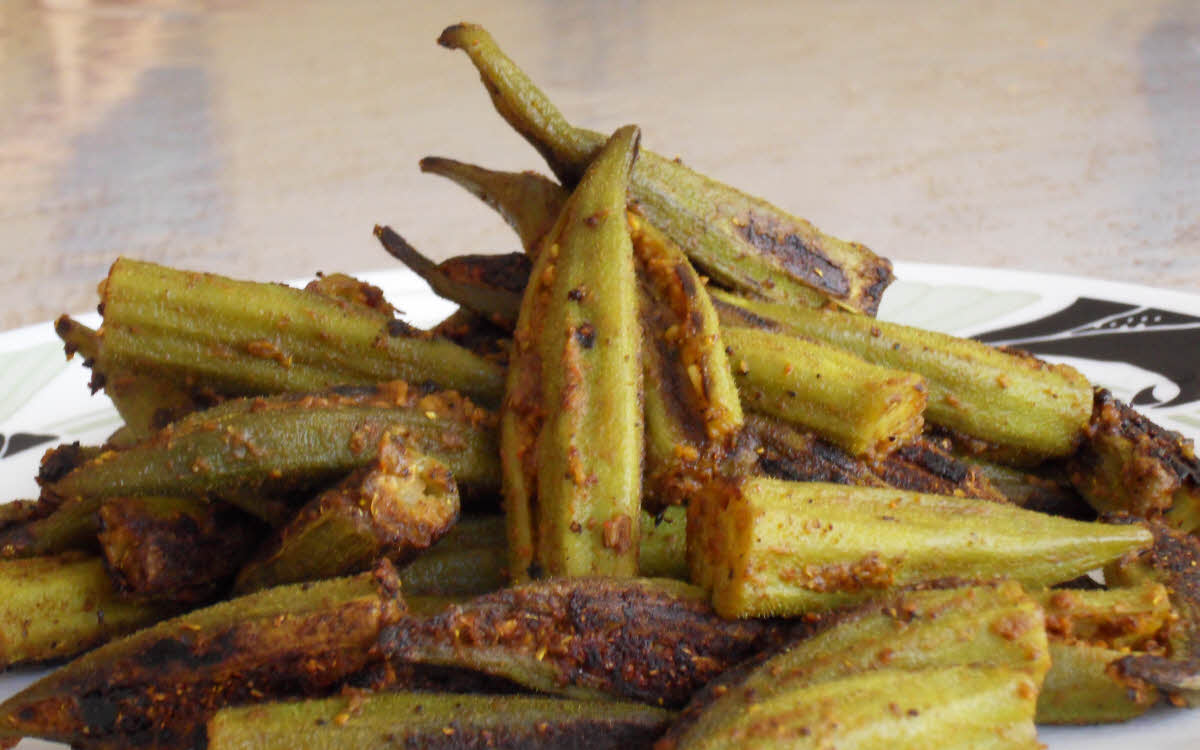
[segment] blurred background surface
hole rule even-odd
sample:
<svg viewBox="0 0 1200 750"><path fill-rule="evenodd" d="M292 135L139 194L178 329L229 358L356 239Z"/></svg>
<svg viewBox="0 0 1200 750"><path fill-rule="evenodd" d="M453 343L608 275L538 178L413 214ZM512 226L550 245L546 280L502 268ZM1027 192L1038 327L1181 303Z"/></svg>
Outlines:
<svg viewBox="0 0 1200 750"><path fill-rule="evenodd" d="M546 170L538 156L497 117L465 56L434 44L442 27L464 19L484 24L574 122L605 131L632 121L643 126L643 145L766 198L834 233L896 259L1069 273L1200 292L1200 3L1193 0L963 0L720 3L696 0L585 2L541 0L418 3L389 0L200 2L67 0L0 1L0 279L0 329L94 308L96 284L119 254L248 278L281 279L394 266L370 234L374 223L389 223L430 256L519 249L515 238L488 208L449 183L416 170L420 156L439 154L498 168Z"/></svg>

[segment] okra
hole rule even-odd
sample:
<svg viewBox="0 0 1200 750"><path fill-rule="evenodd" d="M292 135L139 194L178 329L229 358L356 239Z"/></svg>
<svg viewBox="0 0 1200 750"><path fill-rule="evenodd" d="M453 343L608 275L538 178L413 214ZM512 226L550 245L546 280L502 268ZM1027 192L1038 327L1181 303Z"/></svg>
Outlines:
<svg viewBox="0 0 1200 750"><path fill-rule="evenodd" d="M396 378L459 390L488 403L498 403L504 386L501 368L450 342L411 334L411 328L381 312L362 305L352 305L326 295L278 285L238 281L214 275L183 271L123 258L114 263L102 291L103 324L98 359L102 371L138 372L182 383L187 388L205 387L225 395L251 395L290 391L309 391L341 384L368 384Z"/></svg>
<svg viewBox="0 0 1200 750"><path fill-rule="evenodd" d="M439 541L398 571L405 595L473 596L497 590L508 583L505 521L501 516L462 517Z"/></svg>
<svg viewBox="0 0 1200 750"><path fill-rule="evenodd" d="M767 705L812 687L885 670L911 672L915 681L924 670L969 665L1002 667L1027 674L1035 691L1051 666L1040 607L1015 582L990 585L896 594L835 617L827 627L764 658L723 675L696 696L667 736L664 746L709 747L702 738L721 737L732 740L731 732Z"/></svg>
<svg viewBox="0 0 1200 750"><path fill-rule="evenodd" d="M70 658L102 643L160 619L173 611L170 607L123 601L116 592L101 558L77 554L0 561L0 670L14 665Z"/></svg>
<svg viewBox="0 0 1200 750"><path fill-rule="evenodd" d="M981 475L1009 502L1030 510L1081 520L1094 520L1097 516L1094 510L1071 485L1057 462L1034 467L1014 467L953 451L956 457Z"/></svg>
<svg viewBox="0 0 1200 750"><path fill-rule="evenodd" d="M443 693L383 693L221 710L208 723L208 750L293 750L300 747L318 750L388 750L399 747L446 749L501 747L553 750L584 747L608 750L648 747L659 736L672 716L669 711L634 703L580 701L530 696L490 696Z"/></svg>
<svg viewBox="0 0 1200 750"><path fill-rule="evenodd" d="M1200 531L1200 465L1191 440L1157 425L1111 395L1106 389L1096 389L1093 415L1079 449L1069 460L1067 472L1072 484L1095 510L1102 514L1126 513L1143 518L1160 519L1184 532Z"/></svg>
<svg viewBox="0 0 1200 750"><path fill-rule="evenodd" d="M503 677L529 689L581 699L619 698L666 706L678 706L712 677L765 646L776 634L776 625L756 620L729 621L717 616L706 603L703 591L679 581L655 579L584 577L545 580L487 594L428 618L407 618L386 631L383 641L390 662L455 666Z"/></svg>
<svg viewBox="0 0 1200 750"><path fill-rule="evenodd" d="M108 498L99 509L99 543L114 584L124 597L139 600L193 604L206 602L225 592L235 574L265 533L265 527L259 521L224 503L184 497L145 496Z"/></svg>
<svg viewBox="0 0 1200 750"><path fill-rule="evenodd" d="M1035 593L1045 613L1048 633L1053 640L1070 643L1082 642L1114 649L1159 651L1166 645L1159 642L1174 618L1167 589L1159 583L1147 581L1133 587L1093 590L1053 589Z"/></svg>
<svg viewBox="0 0 1200 750"><path fill-rule="evenodd" d="M124 739L128 746L172 748L203 746L204 722L217 710L229 705L255 703L274 698L327 695L376 658L373 651L382 628L400 618L394 574L389 566L351 578L276 588L214 605L153 626L100 647L39 680L0 705L0 738L36 737L79 745Z"/></svg>
<svg viewBox="0 0 1200 750"><path fill-rule="evenodd" d="M516 232L527 254L534 258L543 237L552 228L570 193L556 182L536 173L527 171L519 173L495 171L441 157L425 157L420 162L421 171L438 175L451 180L473 194L497 212Z"/></svg>
<svg viewBox="0 0 1200 750"><path fill-rule="evenodd" d="M631 210L628 217L639 279L639 305L642 318L646 495L651 508L684 503L696 486L718 471L744 422L738 391L729 367L716 313L702 281L680 247Z"/></svg>
<svg viewBox="0 0 1200 750"><path fill-rule="evenodd" d="M1049 648L1053 663L1038 698L1037 721L1043 724L1094 724L1126 721L1144 713L1159 700L1159 693L1154 687L1116 674L1112 667L1129 654L1128 650L1119 650L1083 642L1067 642L1052 640Z"/></svg>
<svg viewBox="0 0 1200 750"><path fill-rule="evenodd" d="M95 513L103 498L126 495L171 495L206 496L240 492L243 500L255 497L244 490L291 488L331 481L370 461L376 455L380 436L386 432L407 439L414 449L445 462L461 486L482 491L495 489L499 471L492 415L454 392L424 393L399 381L368 388L350 388L314 394L284 394L272 397L234 399L171 424L149 440L124 450L101 453L46 487L48 492L68 500L47 518L0 532L0 555L10 557L55 552L85 543L95 531Z"/></svg>
<svg viewBox="0 0 1200 750"><path fill-rule="evenodd" d="M1150 522L1155 541L1149 549L1127 555L1105 569L1105 578L1112 585L1133 585L1148 581L1160 583L1166 587L1174 616L1166 631L1167 654L1134 654L1121 659L1115 666L1116 673L1124 679L1135 680L1138 685L1157 688L1176 704L1200 706L1200 542L1195 535L1185 534L1162 523Z"/></svg>
<svg viewBox="0 0 1200 750"><path fill-rule="evenodd" d="M413 595L473 596L497 590L508 583L507 550L504 519L498 516L464 517L439 541L399 571L404 590L411 603ZM655 517L643 512L641 523L642 534L639 555L639 575L643 577L671 578L686 580L688 573L686 557L686 516L684 507L671 506Z"/></svg>
<svg viewBox="0 0 1200 750"><path fill-rule="evenodd" d="M385 433L379 440L376 458L306 504L289 523L276 531L260 551L238 574L235 591L245 593L283 584L346 575L364 570L382 556L401 564L437 541L457 521L460 507L457 485L444 463L407 449L398 437Z"/></svg>
<svg viewBox="0 0 1200 750"><path fill-rule="evenodd" d="M507 367L512 330L503 328L473 311L461 307L430 330L432 334L445 337L487 359Z"/></svg>
<svg viewBox="0 0 1200 750"><path fill-rule="evenodd" d="M1079 444L1092 412L1091 386L1081 374L1069 366L1048 364L1027 354L999 349L971 340L831 310L822 310L749 300L714 289L712 295L723 326L758 328L821 340L879 365L920 374L929 386L925 420L997 445L1036 463L1043 458L1067 456Z"/></svg>
<svg viewBox="0 0 1200 750"><path fill-rule="evenodd" d="M376 226L375 234L388 252L427 282L435 293L480 314L501 327L511 329L517 318L521 297L530 268L528 257L523 254L458 256L438 264L422 254L389 227Z"/></svg>
<svg viewBox="0 0 1200 750"><path fill-rule="evenodd" d="M688 559L693 581L710 590L716 611L727 617L796 614L829 609L860 601L892 587L951 578L980 581L1006 576L1038 588L1068 580L1150 544L1152 534L1143 527L1079 522L976 499L922 494L890 489L751 478L712 486L688 505Z"/></svg>
<svg viewBox="0 0 1200 750"><path fill-rule="evenodd" d="M748 409L771 415L812 430L857 456L883 456L921 433L927 389L922 376L872 364L835 347L815 341L746 328L728 328L722 333L742 398Z"/></svg>
<svg viewBox="0 0 1200 750"><path fill-rule="evenodd" d="M1044 747L1037 739L1033 718L1038 686L1026 671L1003 667L954 665L911 670L883 669L793 688L766 699L758 699L705 734L696 733L677 738L666 738L655 745L656 750L731 750L748 747L766 750L866 750L884 747L897 750L926 750L930 748L961 750L1035 750Z"/></svg>
<svg viewBox="0 0 1200 750"><path fill-rule="evenodd" d="M521 305L501 422L501 450L509 534L510 570L515 580L526 580L538 572L551 575L636 575L641 503L642 442L641 363L633 251L625 216L627 178L637 153L638 129L629 126L618 131L571 196L538 256Z"/></svg>
<svg viewBox="0 0 1200 750"><path fill-rule="evenodd" d="M860 486L889 487L929 494L950 495L1002 502L1006 499L980 470L948 452L939 441L923 435L877 459L856 457L821 437L774 418L753 414L747 417L746 444L755 456L754 471L775 479L808 482L827 482Z"/></svg>
<svg viewBox="0 0 1200 750"><path fill-rule="evenodd" d="M635 167L630 191L648 220L682 246L699 268L721 284L763 297L804 305L821 304L825 298L845 307L874 314L883 291L892 279L891 264L860 244L847 242L823 233L808 222L685 167L680 162L647 152ZM477 25L459 24L445 29L438 40L443 47L464 50L478 70L497 110L505 120L539 151L565 186L575 184L606 142L601 134L572 126L534 84L497 46L489 33Z"/></svg>
<svg viewBox="0 0 1200 750"><path fill-rule="evenodd" d="M143 439L182 415L211 404L212 397L193 392L177 381L130 370L102 369L98 361L103 350L103 341L98 332L65 315L56 320L55 331L64 342L68 358L76 353L83 357L84 365L92 370L91 385L93 392L102 388L109 397L124 423L124 438L133 441Z"/></svg>

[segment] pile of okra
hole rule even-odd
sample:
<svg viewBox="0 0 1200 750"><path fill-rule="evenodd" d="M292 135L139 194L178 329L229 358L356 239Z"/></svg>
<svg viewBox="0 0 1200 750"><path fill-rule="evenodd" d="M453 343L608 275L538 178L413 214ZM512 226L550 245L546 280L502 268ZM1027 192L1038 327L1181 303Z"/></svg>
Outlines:
<svg viewBox="0 0 1200 750"><path fill-rule="evenodd" d="M430 260L386 226L374 231L385 248L460 309L430 331L406 325L378 288L341 274L321 275L304 289L240 281L119 258L102 284L98 330L63 316L56 331L119 411L124 425L102 445L63 444L47 452L39 473L40 496L0 506L0 666L67 662L0 705L0 743L33 736L85 748L741 748L1038 748L1036 724L1123 722L1159 704L1200 704L1200 468L1189 441L1152 423L1066 365L874 318L893 271L887 259L641 147L635 125L605 135L571 125L479 26L454 25L438 41L468 54L500 114L543 155L555 177L495 171L442 158L423 159L421 169L453 180L499 212L517 233L524 252Z"/></svg>

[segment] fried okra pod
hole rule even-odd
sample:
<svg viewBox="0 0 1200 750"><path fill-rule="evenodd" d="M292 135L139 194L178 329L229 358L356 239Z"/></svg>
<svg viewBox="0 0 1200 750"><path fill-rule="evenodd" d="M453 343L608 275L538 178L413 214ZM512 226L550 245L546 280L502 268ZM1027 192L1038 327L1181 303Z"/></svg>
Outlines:
<svg viewBox="0 0 1200 750"><path fill-rule="evenodd" d="M375 458L302 507L291 521L273 534L261 551L239 572L234 590L241 594L284 584L351 574L366 569L382 556L401 564L439 540L458 519L460 507L458 489L446 464L406 448L402 439L386 432L379 440Z"/></svg>
<svg viewBox="0 0 1200 750"><path fill-rule="evenodd" d="M1037 747L1033 725L1034 699L1050 664L1040 607L1013 582L994 585L897 594L834 618L828 628L721 677L699 692L656 749L759 747L874 747L886 737L888 747L990 747L987 741L1005 737L998 747Z"/></svg>
<svg viewBox="0 0 1200 750"><path fill-rule="evenodd" d="M454 392L424 393L399 381L368 388L349 388L312 394L286 394L270 397L235 399L172 424L149 440L126 449L101 453L44 488L66 501L48 517L0 532L0 556L14 557L53 552L84 544L95 531L95 513L103 498L125 495L186 495L199 497L266 488L307 486L332 481L373 459L383 433L406 438L414 449L445 462L461 487L494 490L500 477L493 415Z"/></svg>
<svg viewBox="0 0 1200 750"><path fill-rule="evenodd" d="M501 422L501 452L509 533L510 572L517 581L537 575L636 575L642 488L642 377L633 250L625 217L627 177L637 154L638 129L631 126L617 131L566 204L554 229L545 237L523 299L516 331Z"/></svg>
<svg viewBox="0 0 1200 750"><path fill-rule="evenodd" d="M581 699L621 698L669 707L682 705L704 683L779 637L780 625L756 620L727 620L716 615L707 603L703 591L680 581L661 579L582 577L545 580L488 593L429 617L408 617L386 631L382 642L391 663L461 667L504 678L532 690Z"/></svg>
<svg viewBox="0 0 1200 750"><path fill-rule="evenodd" d="M845 350L875 364L920 374L929 386L925 420L986 441L1033 462L1070 454L1081 440L1092 411L1091 385L1079 372L1065 365L1050 365L1031 356L1002 350L971 340L831 310L820 310L756 301L715 290L712 295L724 326L756 328L812 338Z"/></svg>
<svg viewBox="0 0 1200 750"><path fill-rule="evenodd" d="M287 286L240 281L214 275L178 270L124 258L115 262L102 288L103 325L97 361L103 371L139 372L230 395L250 395L291 391L309 391L341 384L367 384L399 378L461 391L486 403L497 404L502 396L503 374L499 367L450 342L411 334L411 328L378 310Z"/></svg>
<svg viewBox="0 0 1200 750"><path fill-rule="evenodd" d="M1138 526L1078 522L977 499L922 494L891 489L751 478L716 484L692 499L688 507L688 559L693 581L711 590L716 610L726 617L789 615L825 610L864 600L892 587L953 578L979 581L1006 576L1038 588L1066 581L1150 544L1150 531Z"/></svg>
<svg viewBox="0 0 1200 750"><path fill-rule="evenodd" d="M422 254L389 227L376 226L375 235L388 252L427 282L435 293L483 316L500 327L511 329L517 318L522 292L528 279L530 264L527 256L521 253L461 256L437 263Z"/></svg>
<svg viewBox="0 0 1200 750"><path fill-rule="evenodd" d="M30 685L0 705L0 738L34 737L80 745L123 740L127 746L158 748L191 747L203 738L205 720L220 708L284 697L323 696L339 688L345 680L376 659L375 646L383 627L399 619L403 606L396 597L395 573L388 566L350 578L276 588L225 602L171 619L102 646Z"/></svg>
<svg viewBox="0 0 1200 750"><path fill-rule="evenodd" d="M1126 513L1137 517L1160 520L1185 532L1200 531L1200 465L1191 440L1157 425L1114 397L1106 389L1095 389L1093 415L1079 449L1068 462L1067 473L1071 483L1097 512L1104 514Z"/></svg>
<svg viewBox="0 0 1200 750"><path fill-rule="evenodd" d="M702 271L724 285L771 299L809 305L828 299L848 308L873 313L883 291L892 279L891 264L860 244L847 242L823 233L808 222L685 167L679 161L646 152L632 175L631 193L648 220L681 245ZM461 24L445 28L438 41L444 47L464 50L479 71L498 113L539 151L565 185L575 185L606 141L604 135L572 126L532 82L498 47L490 35L478 25Z"/></svg>
<svg viewBox="0 0 1200 750"><path fill-rule="evenodd" d="M79 554L64 555L0 561L0 670L18 664L41 662L70 658L102 643L160 619L172 612L171 607L125 601L116 592L101 558Z"/></svg>
<svg viewBox="0 0 1200 750"><path fill-rule="evenodd" d="M876 365L835 347L809 340L747 328L729 328L722 332L742 398L748 408L814 430L855 456L884 456L921 434L927 390L922 376Z"/></svg>
<svg viewBox="0 0 1200 750"><path fill-rule="evenodd" d="M108 498L100 507L98 540L111 576L122 596L136 600L171 602L194 605L205 602L225 593L235 574L266 533L266 526L256 519L223 502L189 497L145 496Z"/></svg>
<svg viewBox="0 0 1200 750"><path fill-rule="evenodd" d="M1166 587L1174 615L1166 631L1167 650L1166 654L1134 654L1121 659L1114 667L1122 679L1134 680L1137 684L1158 689L1175 705L1200 706L1200 540L1194 535L1181 532L1162 523L1150 522L1155 541L1150 548L1127 555L1105 569L1105 577L1112 585L1133 585L1148 581L1160 583Z"/></svg>
<svg viewBox="0 0 1200 750"><path fill-rule="evenodd" d="M533 258L542 239L554 224L570 192L556 182L533 172L500 172L442 157L425 157L420 162L420 170L450 179L473 194L500 214L518 235L527 254Z"/></svg>
<svg viewBox="0 0 1200 750"><path fill-rule="evenodd" d="M563 750L584 747L600 750L623 750L649 746L661 733L672 716L669 711L634 703L579 701L524 695L493 696L446 693L386 693L273 704L248 708L223 709L208 721L208 750L293 750L298 747L325 750L389 750L399 746L447 750L477 747L518 747L530 750Z"/></svg>

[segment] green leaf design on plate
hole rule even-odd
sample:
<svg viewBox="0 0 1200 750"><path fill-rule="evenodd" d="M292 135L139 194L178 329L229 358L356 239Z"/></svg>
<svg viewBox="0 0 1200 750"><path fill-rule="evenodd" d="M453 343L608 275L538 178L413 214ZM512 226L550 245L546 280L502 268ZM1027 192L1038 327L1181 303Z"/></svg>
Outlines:
<svg viewBox="0 0 1200 750"><path fill-rule="evenodd" d="M889 288L881 303L879 317L893 322L950 333L986 323L1039 301L1043 296L1035 292L994 290L974 286L934 285L917 282L898 281Z"/></svg>
<svg viewBox="0 0 1200 750"><path fill-rule="evenodd" d="M67 367L61 342L54 341L37 345L24 349L0 354L0 423L4 423L52 379Z"/></svg>

